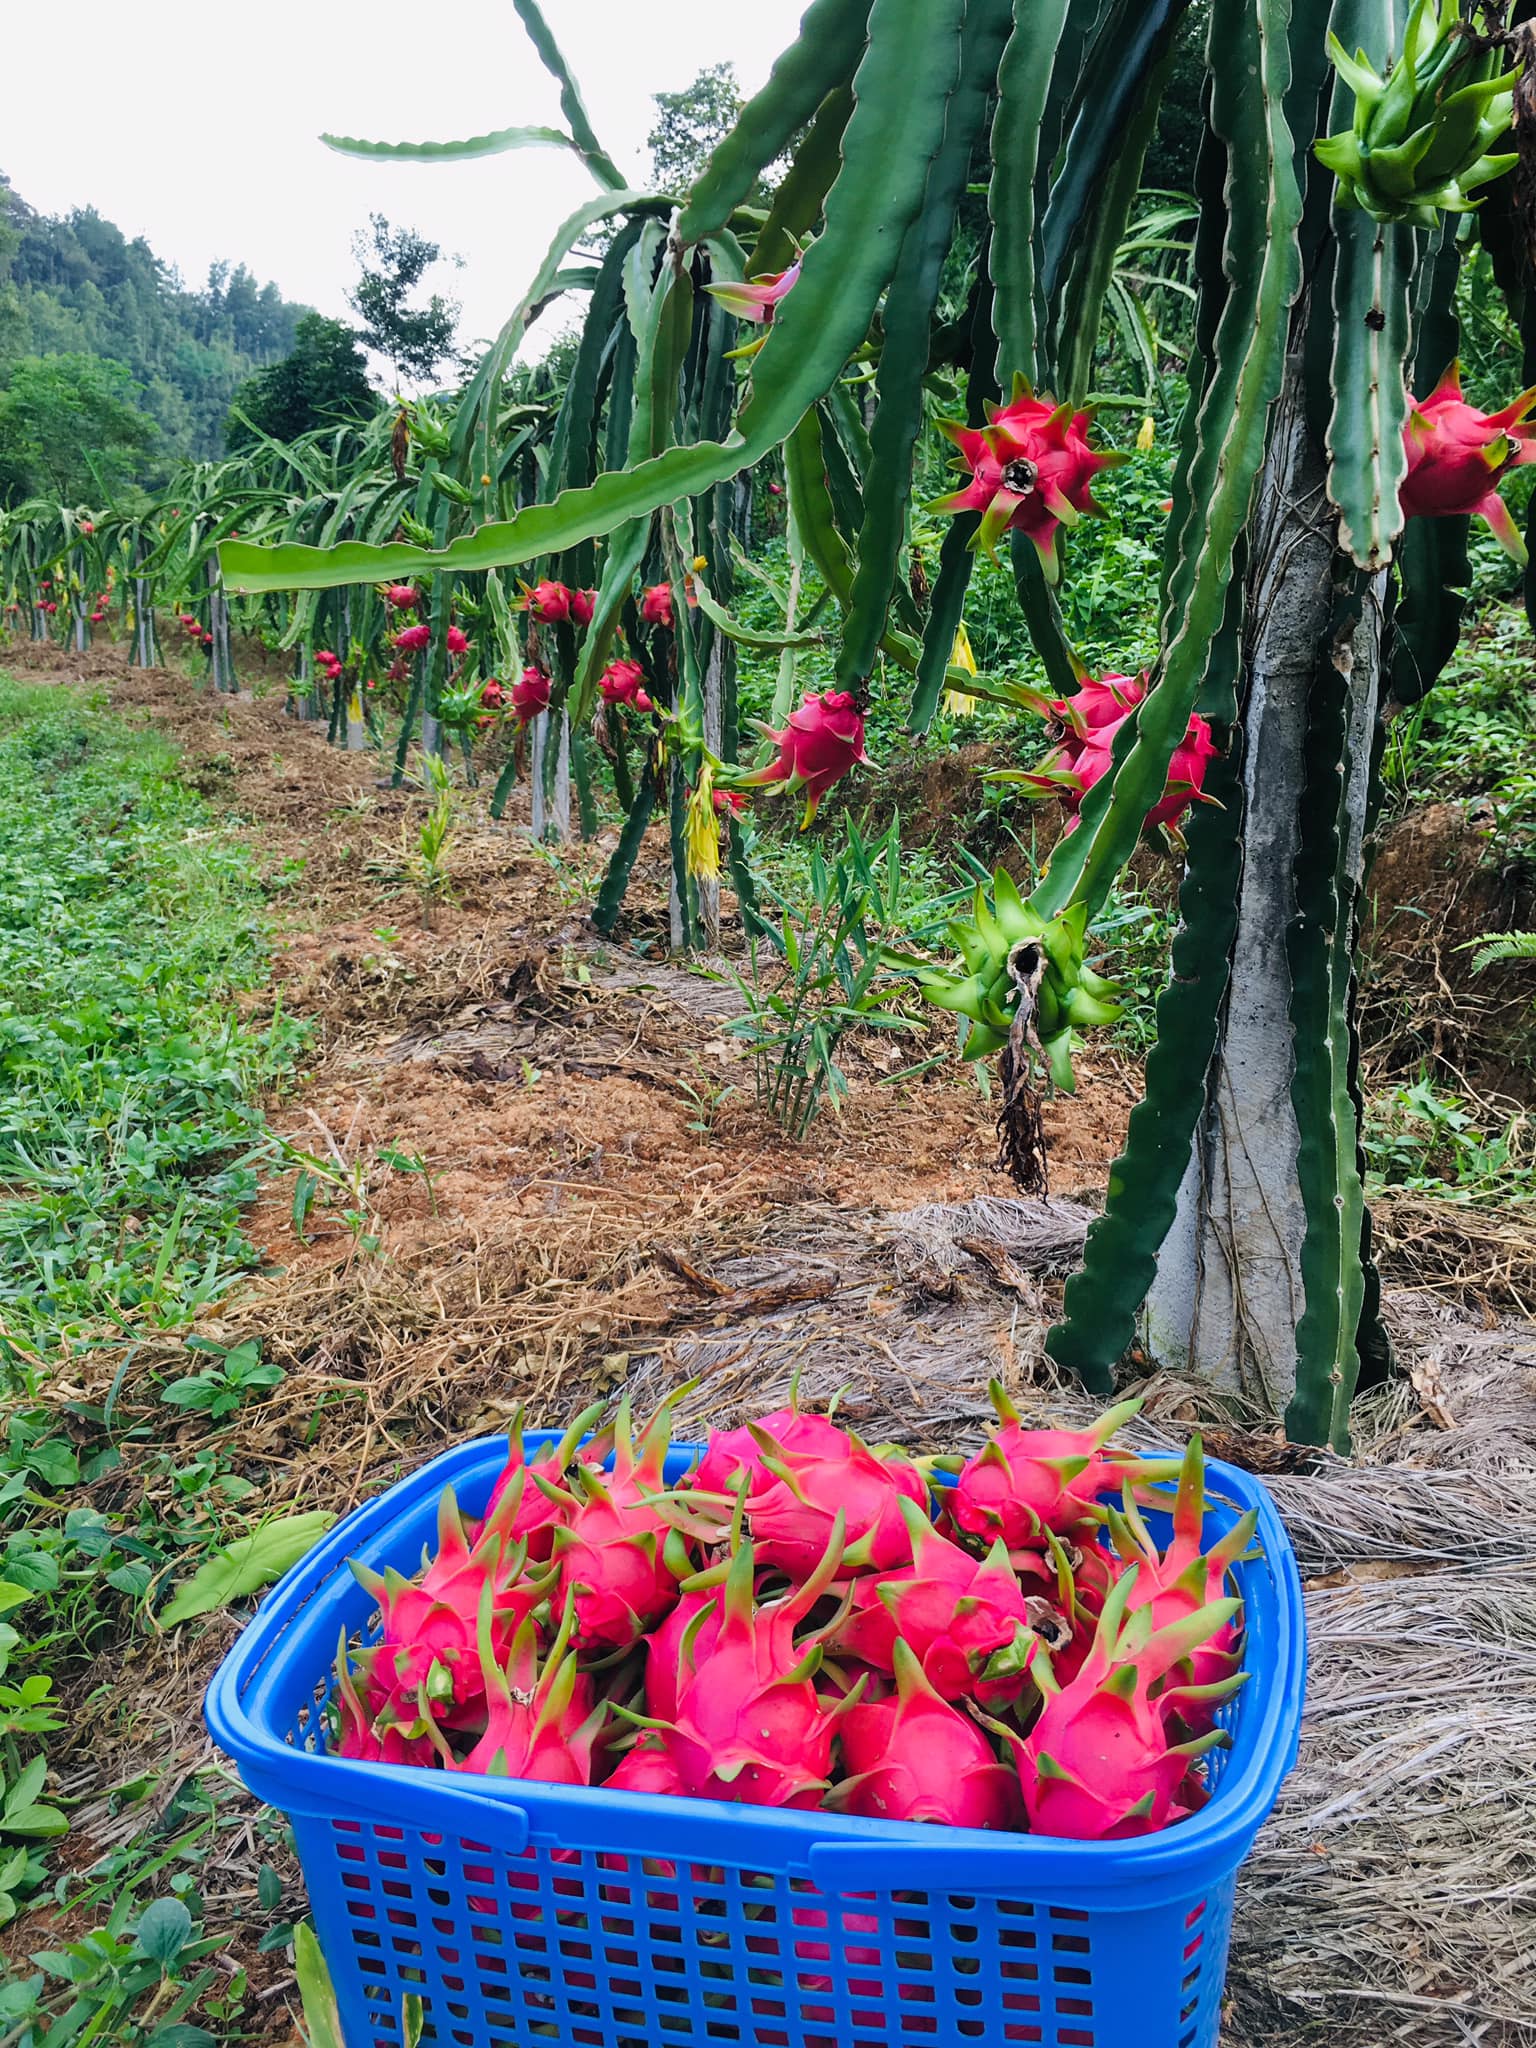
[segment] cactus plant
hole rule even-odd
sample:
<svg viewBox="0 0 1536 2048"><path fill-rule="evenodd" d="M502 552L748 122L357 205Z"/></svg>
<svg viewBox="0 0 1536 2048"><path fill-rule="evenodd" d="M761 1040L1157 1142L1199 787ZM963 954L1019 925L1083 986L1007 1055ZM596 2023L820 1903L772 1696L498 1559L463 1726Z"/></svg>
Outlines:
<svg viewBox="0 0 1536 2048"><path fill-rule="evenodd" d="M697 822L712 789L753 787L736 763L732 649L743 636L784 650L776 731L794 708L795 600L779 637L744 633L730 613L732 479L779 451L798 558L817 569L841 618L835 681L852 735L873 690L912 676L911 731L926 732L946 685L1037 713L1083 681L1050 577L1072 575L1072 531L1102 460L1085 403L1095 340L1188 0L813 0L798 37L688 192L641 194L602 151L540 9L516 0L540 56L559 81L566 128L383 149L427 159L558 140L588 166L600 190L571 215L430 457L440 479L398 520L225 541L225 582L252 595L411 585L433 608L450 580L489 593L514 571L536 591L595 587L589 622L538 625L551 735L567 725L572 763L600 695L620 726L643 689L652 709L596 921L611 928L648 818L671 818L675 939L707 933L719 848ZM1481 0L1223 0L1209 37L1193 275L1199 303L1161 582L1161 648L1145 687L1076 781L1076 825L1025 902L979 897L973 925L955 931L966 971L908 961L937 1002L970 1018L969 1054L1003 1051L1018 1170L1031 1171L1035 1071L1070 1086L1072 1035L1114 1013L1085 961L1093 920L1151 818L1175 823L1191 785L1179 936L1141 1106L1052 1351L1101 1388L1138 1328L1171 1363L1286 1411L1295 1435L1343 1444L1354 1384L1381 1361L1359 1164L1353 1016L1354 935L1382 696L1429 688L1455 639L1454 574L1474 493L1409 486L1418 408L1456 353L1451 304L1464 235L1488 242L1516 317L1536 336L1536 299L1504 136L1526 47ZM564 396L532 424L507 405L505 378L524 329L590 226L617 223L584 288L589 308ZM955 660L973 554L1007 535L1043 691ZM908 574L914 452L938 432L926 388L938 371L964 380L966 421L949 427L967 472L930 591ZM989 214L964 316L938 329L938 282L964 192L984 182ZM763 170L793 144L791 168L766 214L747 203ZM1489 489L1524 441L1506 433L1482 461ZM552 789L565 749L544 745L536 791ZM616 660L640 665L633 697L615 688ZM750 889L734 829L731 873Z"/></svg>

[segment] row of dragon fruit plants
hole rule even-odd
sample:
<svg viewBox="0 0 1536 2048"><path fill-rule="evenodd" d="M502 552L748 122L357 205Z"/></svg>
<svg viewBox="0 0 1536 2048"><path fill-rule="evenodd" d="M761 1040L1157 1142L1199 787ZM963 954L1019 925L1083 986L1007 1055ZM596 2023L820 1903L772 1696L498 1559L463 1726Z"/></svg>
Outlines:
<svg viewBox="0 0 1536 2048"><path fill-rule="evenodd" d="M743 627L709 590L723 576L700 554L671 582L637 583L626 602L618 646L596 671L591 734L570 730L567 705L598 593L550 576L506 590L495 572L230 603L218 572L217 548L227 537L292 538L336 530L343 499L352 531L420 533L434 501L458 507L464 489L434 463L448 436L428 403L403 406L388 431L347 429L185 472L170 489L180 502L126 512L36 503L0 514L0 570L7 632L85 648L95 632L127 640L138 662L160 659L164 634L218 687L237 686L231 623L293 654L295 705L327 719L332 738L393 747L398 778L413 742L457 741L468 764L474 743L497 739L504 764L491 801L497 815L531 758L523 736L546 725L554 702L567 726L566 757L540 744L531 759L548 784L574 764L584 833L595 824L589 746L598 748L623 811L651 813L672 756L686 772L677 852L690 879L718 877L732 822L754 794L800 796L803 827L833 785L864 764L867 699L837 688L779 700L756 764L741 761L742 737L718 695L712 733L689 711L684 672L716 663L737 644L784 653L782 673L793 689L793 653L824 644L814 625L766 633ZM1054 405L1022 388L980 428L941 420L965 483L927 509L979 515L968 545L991 554L1010 531L1033 543L1049 585L1058 582L1062 532L1098 511L1093 480L1125 457L1091 445L1089 411ZM1480 516L1517 560L1525 549L1497 486L1506 472L1536 457L1533 392L1491 414L1466 403L1455 364L1409 412L1401 503L1405 517ZM1071 831L1083 797L1112 768L1116 738L1145 695L1148 676L1078 671L1066 696L977 672L960 619L944 676L954 703L1003 702L1045 720L1042 759L1031 769L993 774L1031 795L1059 798ZM1146 826L1174 830L1203 790L1214 745L1209 721L1192 714ZM736 318L766 323L797 277L797 266L757 285L709 287ZM551 401L512 436L536 489L538 451L561 410ZM996 1004L969 976L976 1028L999 1038ZM296 510L298 482L320 487ZM422 458L414 478L402 448Z"/></svg>
<svg viewBox="0 0 1536 2048"><path fill-rule="evenodd" d="M1151 1834L1196 1812L1209 1797L1205 1760L1231 1740L1218 1717L1243 1686L1243 1608L1230 1569L1253 1546L1255 1513L1206 1542L1204 1462L1198 1437L1180 1460L1143 1459L1109 1442L1140 1404L1124 1402L1086 1431L1028 1430L995 1385L999 1423L978 1455L925 1459L866 1443L832 1417L791 1406L740 1428L715 1432L683 1481L665 1479L672 1398L635 1441L627 1398L608 1427L584 1441L602 1411L585 1413L558 1446L528 1462L518 1428L481 1518L464 1517L450 1487L440 1500L437 1542L413 1576L352 1565L379 1607L369 1640L340 1643L326 1731L331 1752L347 1759L623 1790L1097 1840ZM1147 1500L1172 1513L1168 1543L1158 1545L1141 1510Z"/></svg>

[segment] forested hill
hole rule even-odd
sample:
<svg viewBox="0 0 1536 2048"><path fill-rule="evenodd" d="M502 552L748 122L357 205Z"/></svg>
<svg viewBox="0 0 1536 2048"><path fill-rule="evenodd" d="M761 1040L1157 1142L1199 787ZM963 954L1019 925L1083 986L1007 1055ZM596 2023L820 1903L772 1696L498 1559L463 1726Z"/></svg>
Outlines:
<svg viewBox="0 0 1536 2048"><path fill-rule="evenodd" d="M202 289L189 290L142 238L130 240L91 208L53 219L31 209L0 171L0 388L8 382L8 369L21 358L86 355L121 365L142 392L136 399L158 429L146 458L150 469L165 469L182 456L221 456L231 395L252 371L285 356L293 349L296 324L308 309L285 301L274 283L260 285L244 265L216 264Z"/></svg>

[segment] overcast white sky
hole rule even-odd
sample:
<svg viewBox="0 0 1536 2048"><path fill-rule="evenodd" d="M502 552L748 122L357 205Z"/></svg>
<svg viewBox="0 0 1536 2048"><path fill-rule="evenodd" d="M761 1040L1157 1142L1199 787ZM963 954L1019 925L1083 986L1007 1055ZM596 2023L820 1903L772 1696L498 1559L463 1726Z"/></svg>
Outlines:
<svg viewBox="0 0 1536 2048"><path fill-rule="evenodd" d="M120 0L74 0L66 20L45 6L9 6L3 35L9 88L0 144L0 166L27 202L49 214L89 204L201 284L212 258L242 261L289 297L345 318L344 290L355 274L350 238L373 210L418 229L466 258L463 270L443 272L439 286L463 302L462 340L492 336L526 284L558 220L596 189L573 155L547 149L452 165L381 164L340 157L317 141L321 130L388 140L446 139L529 122L561 126L556 86L531 50L508 0L384 0L143 0L125 14ZM744 91L755 90L795 31L806 0L544 0L544 11L578 78L598 136L622 169L643 181L653 92L683 88L703 66L732 59Z"/></svg>

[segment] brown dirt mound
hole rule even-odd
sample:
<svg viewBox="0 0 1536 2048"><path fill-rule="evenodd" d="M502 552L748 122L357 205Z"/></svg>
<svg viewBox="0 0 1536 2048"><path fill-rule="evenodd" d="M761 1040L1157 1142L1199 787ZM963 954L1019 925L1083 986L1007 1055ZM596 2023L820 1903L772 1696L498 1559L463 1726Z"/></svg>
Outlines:
<svg viewBox="0 0 1536 2048"><path fill-rule="evenodd" d="M1361 1030L1371 1071L1382 1077L1412 1075L1424 1063L1470 1092L1528 1096L1536 1044L1536 985L1528 966L1495 965L1473 980L1465 947L1484 933L1536 927L1536 878L1520 866L1504 866L1491 856L1487 820L1475 804L1441 803L1424 806L1394 820L1382 832L1369 879L1363 942Z"/></svg>

